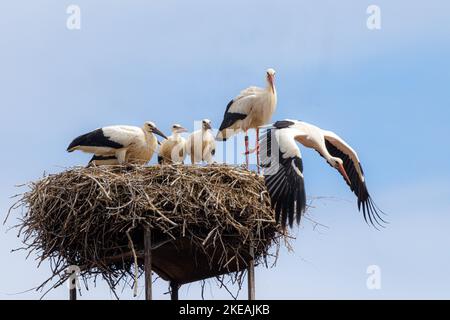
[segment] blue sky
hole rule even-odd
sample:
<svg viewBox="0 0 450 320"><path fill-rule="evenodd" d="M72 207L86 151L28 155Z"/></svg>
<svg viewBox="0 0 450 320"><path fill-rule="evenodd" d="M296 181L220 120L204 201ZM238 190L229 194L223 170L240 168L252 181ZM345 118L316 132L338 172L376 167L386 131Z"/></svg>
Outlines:
<svg viewBox="0 0 450 320"><path fill-rule="evenodd" d="M73 137L100 126L114 124L140 125L150 119L166 132L174 121L192 129L194 120L209 118L218 126L227 102L243 88L250 85L264 85L264 70L270 66L277 70L278 107L274 119L292 118L304 120L334 131L344 138L358 151L366 173L369 189L376 202L389 216L390 226L380 233L370 229L357 211L355 199L341 179L315 152L303 149L307 195L324 198L315 201L309 216L328 227L316 227L306 219L298 230L293 252L283 251L275 269L257 268L257 297L278 299L337 298L389 299L396 298L450 298L450 255L448 251L450 219L450 150L447 139L450 135L450 94L448 88L450 81L450 4L445 0L397 1L324 1L143 1L24 1L0 2L0 96L2 144L0 198L0 212L5 213L12 202L9 197L20 191L14 185L39 178L44 172L59 172L62 168L86 163L88 155L68 154L64 150ZM38 299L41 293L31 292L16 294L41 283L49 274L48 264L38 269L32 255L27 261L24 253L11 254L10 250L21 245L14 231L5 232L15 222L12 218L0 234L0 299ZM381 7L382 30L372 31L366 28L366 9L371 3ZM75 3L81 7L81 30L71 31L66 28L66 7ZM381 290L367 290L366 267L375 264L381 268ZM82 293L84 299L112 298L102 282ZM200 298L200 288L197 283L181 288L180 298ZM206 298L229 298L228 293L213 286L205 292ZM167 299L167 284L160 280L156 285L156 299ZM47 298L65 299L68 291L63 287L48 294ZM126 288L120 296L125 299L132 298L132 290Z"/></svg>

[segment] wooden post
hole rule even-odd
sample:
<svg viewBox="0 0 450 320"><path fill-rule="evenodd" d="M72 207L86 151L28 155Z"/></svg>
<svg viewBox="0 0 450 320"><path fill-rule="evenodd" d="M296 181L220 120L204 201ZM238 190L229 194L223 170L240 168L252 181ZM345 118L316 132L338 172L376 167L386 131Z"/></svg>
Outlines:
<svg viewBox="0 0 450 320"><path fill-rule="evenodd" d="M72 300L77 300L77 294L76 289L77 291L76 285L74 288L70 288L69 291L69 299ZM71 280L74 281L76 284L76 280Z"/></svg>
<svg viewBox="0 0 450 320"><path fill-rule="evenodd" d="M251 260L249 261L248 270L248 279L247 277L248 283L248 300L255 300L255 275L254 256L254 252L253 243L251 240L250 245L250 252Z"/></svg>
<svg viewBox="0 0 450 320"><path fill-rule="evenodd" d="M80 272L78 267L73 265L70 265L66 271L66 272L70 273L70 275L68 279L69 283L69 300L77 300L77 288L78 282L77 275L78 277L77 271Z"/></svg>
<svg viewBox="0 0 450 320"><path fill-rule="evenodd" d="M171 294L171 300L179 300L178 296L178 292L179 288L180 287L178 283L172 281L170 282Z"/></svg>
<svg viewBox="0 0 450 320"><path fill-rule="evenodd" d="M144 239L144 261L145 283L145 299L148 300L152 300L152 263L151 254L152 256L151 249L151 231L149 226L145 226Z"/></svg>

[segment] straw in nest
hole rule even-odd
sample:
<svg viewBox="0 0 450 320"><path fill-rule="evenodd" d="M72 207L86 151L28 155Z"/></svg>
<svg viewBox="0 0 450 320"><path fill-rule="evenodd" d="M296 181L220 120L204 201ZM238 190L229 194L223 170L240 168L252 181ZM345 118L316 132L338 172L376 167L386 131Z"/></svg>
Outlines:
<svg viewBox="0 0 450 320"><path fill-rule="evenodd" d="M102 167L75 168L56 174L46 176L40 180L29 184L30 190L22 195L13 208L25 208L19 232L29 252L36 252L40 261L50 259L53 275L43 285L57 275L60 277L51 288L61 285L68 278L63 272L70 264L81 267L81 276L86 284L88 278L100 275L106 280L113 291L121 279L136 279L143 270L143 262L139 258L143 248L143 229L148 226L152 231L152 243L161 248L159 269L154 270L164 278L169 279L185 268L182 264L191 264L191 272L198 272L187 276L179 282L187 282L231 272L230 277L239 283L248 257L249 245L254 248L256 265L264 261L267 267L267 256L276 257L281 237L287 237L276 223L263 178L243 168L223 165L205 166L164 165L160 166ZM186 244L194 254L189 256L191 261L168 262L174 250L185 250ZM171 251L167 251L167 244L172 244Z"/></svg>

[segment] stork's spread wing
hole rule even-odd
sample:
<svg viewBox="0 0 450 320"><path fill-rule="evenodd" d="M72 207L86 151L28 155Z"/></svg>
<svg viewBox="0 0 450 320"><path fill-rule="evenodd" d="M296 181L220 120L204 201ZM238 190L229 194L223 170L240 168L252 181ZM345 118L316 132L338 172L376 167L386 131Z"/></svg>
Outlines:
<svg viewBox="0 0 450 320"><path fill-rule="evenodd" d="M306 207L306 199L303 175L303 165L300 152L293 138L289 134L287 130L268 129L262 137L260 145L260 149L261 165L265 168L264 173L265 181L271 200L271 204L275 211L276 221L281 223L284 228L287 223L292 227L295 218L297 223L300 223L301 216L304 212ZM297 150L289 150L295 148Z"/></svg>
<svg viewBox="0 0 450 320"><path fill-rule="evenodd" d="M342 159L344 168L350 180L350 184L344 179L357 197L358 204L358 208L361 212L361 207L362 207L364 219L368 222L367 218L374 227L377 225L384 227L383 223L388 223L380 217L379 210L371 198L366 185L363 170L356 153L345 141L334 133L329 131L323 131L325 140L325 144L328 151L332 156Z"/></svg>

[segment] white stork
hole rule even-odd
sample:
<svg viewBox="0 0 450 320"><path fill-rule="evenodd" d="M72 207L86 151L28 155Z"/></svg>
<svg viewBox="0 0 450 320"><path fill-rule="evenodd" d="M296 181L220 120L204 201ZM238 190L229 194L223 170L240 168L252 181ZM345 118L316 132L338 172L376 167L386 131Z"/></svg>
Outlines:
<svg viewBox="0 0 450 320"><path fill-rule="evenodd" d="M190 156L192 165L199 162L205 161L210 165L213 161L213 157L215 154L215 139L212 133L211 122L209 119L202 119L202 128L191 133L187 139L186 144L186 151Z"/></svg>
<svg viewBox="0 0 450 320"><path fill-rule="evenodd" d="M172 135L162 142L159 149L158 158L158 163L160 164L183 163L186 156L185 148L186 140L180 134L188 131L179 124L174 124L172 127Z"/></svg>
<svg viewBox="0 0 450 320"><path fill-rule="evenodd" d="M276 108L277 100L277 94L274 81L275 74L275 70L271 68L266 71L266 77L267 85L265 89L253 86L241 91L239 95L229 102L226 108L223 120L216 138L219 141L224 141L240 131L245 131L245 146L246 164L248 168L248 156L250 152L248 146L248 138L247 131L252 128L256 129L256 144L258 171L259 169L259 126L269 123Z"/></svg>
<svg viewBox="0 0 450 320"><path fill-rule="evenodd" d="M158 142L153 133L157 134L164 138L168 138L155 126L154 122L146 122L142 128L131 126L120 125L116 126L109 126L101 128L80 136L73 140L67 149L68 153L77 150L94 154L93 158L91 159L90 164L125 164L130 163L145 164L150 160L157 147Z"/></svg>
<svg viewBox="0 0 450 320"><path fill-rule="evenodd" d="M295 142L299 142L306 147L315 149L331 166L339 171L352 191L357 197L358 210L363 212L364 219L376 228L379 226L384 227L383 223L387 223L379 214L379 210L371 198L367 188L363 170L356 152L342 139L333 132L324 130L305 122L293 120L276 121L272 126L265 126L269 127L261 142L261 148L262 166L268 168L265 172L265 181L271 198L271 202L276 214L276 218L285 228L287 221L292 228L295 215L298 224L305 210L306 202L303 175L303 167L301 153Z"/></svg>

